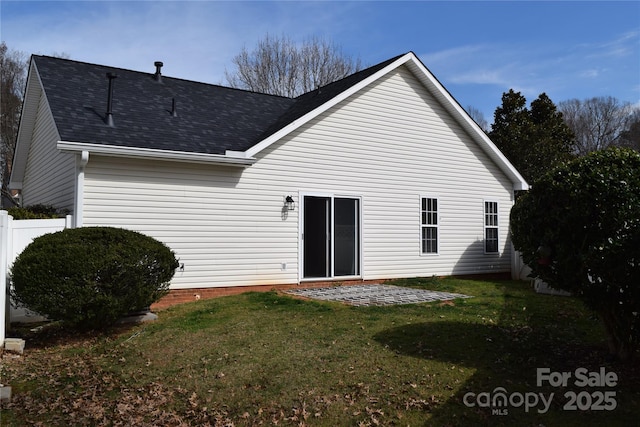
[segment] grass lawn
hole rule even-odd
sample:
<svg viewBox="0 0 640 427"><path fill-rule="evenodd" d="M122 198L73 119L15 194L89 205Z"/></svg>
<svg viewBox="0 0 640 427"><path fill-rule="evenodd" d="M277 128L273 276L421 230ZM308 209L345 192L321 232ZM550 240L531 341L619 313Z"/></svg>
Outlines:
<svg viewBox="0 0 640 427"><path fill-rule="evenodd" d="M100 336L72 336L53 325L36 333L25 331L27 347L22 358L4 353L1 382L13 386L13 400L1 408L0 426L41 425L45 426L94 425L167 426L200 425L421 426L517 425L522 426L623 426L636 425L640 407L640 375L637 366L608 362L605 336L601 324L573 298L536 295L525 282L459 280L455 279L408 279L395 284L473 295L470 299L412 305L381 307L351 307L340 304L301 300L273 292L245 294L184 304L160 312L158 322L119 329ZM589 377L603 368L619 377L615 386L576 385L576 368L586 368ZM537 367L571 374L566 386L537 385ZM492 398L501 391L512 401L492 412L492 408L477 406L488 396ZM541 393L550 404L546 413L542 401L532 401ZM519 396L531 401L526 410Z"/></svg>

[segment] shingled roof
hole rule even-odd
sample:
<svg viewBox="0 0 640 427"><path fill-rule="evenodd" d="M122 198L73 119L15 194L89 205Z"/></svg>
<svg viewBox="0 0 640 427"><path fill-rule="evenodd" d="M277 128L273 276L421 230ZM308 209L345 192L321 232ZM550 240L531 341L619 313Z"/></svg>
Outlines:
<svg viewBox="0 0 640 427"><path fill-rule="evenodd" d="M390 64L399 57L388 60L294 99L264 94L163 76L158 80L153 72L147 73L45 56L32 56L61 138L66 141L125 147L209 154L223 154L227 151L245 151L265 138ZM115 73L112 107L114 126L105 124L108 93L107 73ZM176 114L172 114L174 101Z"/></svg>
<svg viewBox="0 0 640 427"><path fill-rule="evenodd" d="M258 153L323 113L399 67L406 67L435 99L512 181L516 190L528 189L528 185L519 173L446 89L413 53L409 52L390 59L296 98L286 98L162 76L159 80L153 72L146 73L44 56L32 56L23 110L11 175L11 188L21 188L39 107L40 96L44 93L60 136L55 147L61 152L76 154L81 166L87 162L91 154L248 167L259 160ZM107 73L116 74L113 93L113 127L105 122L109 84ZM177 114L172 114L174 100Z"/></svg>

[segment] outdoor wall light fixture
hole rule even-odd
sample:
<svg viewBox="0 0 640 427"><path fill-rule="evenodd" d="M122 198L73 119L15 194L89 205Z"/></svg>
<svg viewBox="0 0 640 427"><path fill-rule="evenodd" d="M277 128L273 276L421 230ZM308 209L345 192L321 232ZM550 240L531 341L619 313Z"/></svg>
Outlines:
<svg viewBox="0 0 640 427"><path fill-rule="evenodd" d="M285 199L285 206L287 209L288 210L293 211L295 208L295 204L294 200L291 195L287 195Z"/></svg>

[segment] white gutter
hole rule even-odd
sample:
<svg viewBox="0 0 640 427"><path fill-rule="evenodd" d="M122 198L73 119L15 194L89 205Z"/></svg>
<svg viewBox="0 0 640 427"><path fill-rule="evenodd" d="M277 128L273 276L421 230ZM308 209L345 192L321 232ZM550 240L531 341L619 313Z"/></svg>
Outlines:
<svg viewBox="0 0 640 427"><path fill-rule="evenodd" d="M223 155L217 154L209 154L168 150L163 150L89 143L62 141L57 141L57 149L63 152L68 153L76 154L85 152L100 155L120 157L139 158L151 160L159 160L209 164L236 166L246 167L255 163L257 159L247 156L244 152L228 151Z"/></svg>

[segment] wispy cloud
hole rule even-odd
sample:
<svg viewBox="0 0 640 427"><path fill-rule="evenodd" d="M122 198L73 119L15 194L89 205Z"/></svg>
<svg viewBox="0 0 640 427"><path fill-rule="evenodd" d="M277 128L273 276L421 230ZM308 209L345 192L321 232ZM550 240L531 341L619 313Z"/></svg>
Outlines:
<svg viewBox="0 0 640 427"><path fill-rule="evenodd" d="M600 74L600 70L596 69L586 69L588 70L583 70L579 75L580 77L589 78L597 78Z"/></svg>
<svg viewBox="0 0 640 427"><path fill-rule="evenodd" d="M616 72L617 61L623 56L634 55L640 59L640 31L626 32L615 39L599 43L572 45L559 42L550 48L549 45L519 44L500 43L496 44L475 44L439 51L426 53L422 55L428 66L443 76L445 83L464 85L494 85L506 90L510 88L523 88L522 92L527 96L537 96L540 92L555 93L561 97L583 80L589 80L591 85L606 78L611 79L611 74Z"/></svg>
<svg viewBox="0 0 640 427"><path fill-rule="evenodd" d="M230 66L232 58L245 46L250 48L267 33L275 35L285 34L296 40L309 36L339 31L340 16L347 16L351 4L336 4L329 8L325 4L307 3L216 2L209 1L161 2L72 2L70 7L55 1L57 19L52 19L47 7L40 9L32 7L34 13L20 14L2 22L3 33L14 37L9 44L13 49L39 54L66 53L73 59L139 70L152 69L154 60L164 60L164 70L168 75L214 83L223 83L225 66ZM33 46L41 46L43 50L33 51ZM24 28L38 29L38 31L23 31ZM313 16L312 20L299 18Z"/></svg>
<svg viewBox="0 0 640 427"><path fill-rule="evenodd" d="M493 85L506 89L519 87L528 94L535 91L539 80L536 76L542 72L540 61L532 61L531 56L523 55L521 47L512 46L507 44L500 43L498 44L488 44L461 46L452 49L424 54L423 57L428 66L443 76L445 82L460 85Z"/></svg>
<svg viewBox="0 0 640 427"><path fill-rule="evenodd" d="M630 31L624 33L612 40L606 41L599 43L582 44L579 46L582 51L587 52L589 58L625 57L632 55L637 55L640 50L640 31Z"/></svg>
<svg viewBox="0 0 640 427"><path fill-rule="evenodd" d="M496 47L494 45L486 44L476 44L472 45L466 45L438 51L426 53L422 55L430 64L437 63L458 63L465 60L469 57L477 57L489 51L493 51Z"/></svg>

